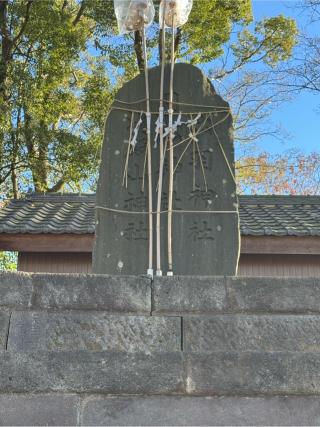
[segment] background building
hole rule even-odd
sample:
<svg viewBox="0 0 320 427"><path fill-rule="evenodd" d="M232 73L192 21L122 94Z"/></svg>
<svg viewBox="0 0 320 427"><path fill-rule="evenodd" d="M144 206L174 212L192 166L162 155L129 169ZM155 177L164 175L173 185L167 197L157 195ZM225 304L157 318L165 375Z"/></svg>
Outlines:
<svg viewBox="0 0 320 427"><path fill-rule="evenodd" d="M18 270L29 272L68 272L87 273L91 272L92 251L94 240L95 195L59 194L42 195L32 194L18 200L12 200L2 203L0 210L0 251L18 251ZM240 196L241 255L238 275L245 276L320 276L320 196Z"/></svg>

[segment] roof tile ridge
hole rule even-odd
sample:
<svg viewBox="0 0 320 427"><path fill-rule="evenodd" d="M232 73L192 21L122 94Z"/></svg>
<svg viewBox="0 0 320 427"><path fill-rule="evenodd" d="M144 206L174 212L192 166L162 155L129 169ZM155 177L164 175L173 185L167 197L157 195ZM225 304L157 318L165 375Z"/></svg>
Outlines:
<svg viewBox="0 0 320 427"><path fill-rule="evenodd" d="M268 194L264 195L257 194L255 195L238 195L240 204L247 205L255 204L262 205L267 205L271 204L282 205L299 204L303 205L305 204L320 205L320 195L272 195Z"/></svg>
<svg viewBox="0 0 320 427"><path fill-rule="evenodd" d="M290 218L300 226L306 230L308 230L308 234L311 235L311 231L310 227L306 226L304 222L302 222L300 218L297 216L293 216L295 215L291 213L293 212L287 211L288 216L290 216ZM303 206L302 204L301 206ZM306 234L305 232L304 234Z"/></svg>

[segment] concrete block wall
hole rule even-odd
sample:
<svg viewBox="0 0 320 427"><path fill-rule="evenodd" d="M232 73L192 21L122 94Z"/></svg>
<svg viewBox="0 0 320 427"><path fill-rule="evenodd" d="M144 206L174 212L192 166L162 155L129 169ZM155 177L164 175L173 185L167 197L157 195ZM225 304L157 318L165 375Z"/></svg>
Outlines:
<svg viewBox="0 0 320 427"><path fill-rule="evenodd" d="M153 282L148 277L124 276L0 273L0 425L305 425L320 425L320 279L272 278L189 277L155 278Z"/></svg>

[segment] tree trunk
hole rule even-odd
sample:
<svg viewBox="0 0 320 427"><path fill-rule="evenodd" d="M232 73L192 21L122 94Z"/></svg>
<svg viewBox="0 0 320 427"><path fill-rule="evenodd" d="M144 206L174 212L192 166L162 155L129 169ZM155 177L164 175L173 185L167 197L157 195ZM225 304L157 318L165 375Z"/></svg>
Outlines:
<svg viewBox="0 0 320 427"><path fill-rule="evenodd" d="M134 47L137 59L139 71L142 73L144 72L144 68L145 62L143 55L142 39L142 35L140 31L135 31L134 36Z"/></svg>
<svg viewBox="0 0 320 427"><path fill-rule="evenodd" d="M33 141L32 118L24 108L24 131L25 143L27 147L28 153L28 160L30 169L32 174L32 178L34 186L35 192L46 192L48 187L47 184L47 145L45 146L43 138L39 137L37 143L36 147Z"/></svg>
<svg viewBox="0 0 320 427"><path fill-rule="evenodd" d="M17 180L17 176L15 163L13 163L11 167L11 179L12 187L13 197L14 199L18 199L19 198L19 194Z"/></svg>
<svg viewBox="0 0 320 427"><path fill-rule="evenodd" d="M175 59L178 56L181 42L182 35L182 31L179 27L176 32L175 38L174 49L175 55Z"/></svg>
<svg viewBox="0 0 320 427"><path fill-rule="evenodd" d="M12 130L11 136L12 148L11 169L11 178L13 197L14 199L18 199L19 197L18 185L17 180L17 164L18 150L16 133Z"/></svg>
<svg viewBox="0 0 320 427"><path fill-rule="evenodd" d="M0 31L1 41L0 64L0 147L3 147L4 141L4 130L7 119L8 104L7 94L6 83L8 71L8 66L11 55L11 50L12 42L10 38L8 27L7 16L7 11L8 1L0 1Z"/></svg>
<svg viewBox="0 0 320 427"><path fill-rule="evenodd" d="M38 144L37 150L37 154L34 165L33 170L34 184L37 192L48 192L48 139L46 134L47 130L46 125L42 122L40 122L40 128Z"/></svg>
<svg viewBox="0 0 320 427"><path fill-rule="evenodd" d="M65 182L63 178L61 178L52 188L48 189L48 192L52 193L53 192L58 192L63 189L63 188L65 184Z"/></svg>
<svg viewBox="0 0 320 427"><path fill-rule="evenodd" d="M1 44L0 69L0 106L1 108L7 99L6 88L6 83L8 70L8 66L11 56L12 42L9 31L8 27L7 16L7 12L8 2L5 0L0 2L0 33L2 41Z"/></svg>
<svg viewBox="0 0 320 427"><path fill-rule="evenodd" d="M163 31L160 27L158 39L158 44L159 60L159 64L161 64L162 60L162 35Z"/></svg>

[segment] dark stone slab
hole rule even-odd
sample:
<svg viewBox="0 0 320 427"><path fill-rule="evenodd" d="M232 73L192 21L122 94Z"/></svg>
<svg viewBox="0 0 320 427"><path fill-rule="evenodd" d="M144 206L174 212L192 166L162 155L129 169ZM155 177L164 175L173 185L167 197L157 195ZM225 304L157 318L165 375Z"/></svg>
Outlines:
<svg viewBox="0 0 320 427"><path fill-rule="evenodd" d="M176 168L174 186L174 210L182 212L175 212L173 216L173 262L175 275L235 275L239 253L239 227L238 204L234 179L234 151L232 131L232 119L229 106L215 91L210 82L199 69L191 65L179 63L175 68L174 86L175 112L183 112L182 120L187 121L192 113L195 118L200 110L203 114L195 127L204 131L198 134L198 148L194 142L189 143L189 129L185 126L179 127L174 143L182 143L173 150ZM146 146L146 124L144 116L135 150L129 159L127 188L122 185L124 166L126 161L131 120L131 109L138 110L134 115L134 127L139 120L140 112L145 110L145 85L144 76L141 74L123 86L117 94L106 124L97 192L96 239L93 258L93 271L97 273L120 274L144 274L148 266L147 182L142 192ZM159 99L160 75L160 66L149 70L150 98L154 100ZM162 215L162 270L167 272L167 213ZM153 186L154 206L156 206L159 159L159 150L152 149ZM168 195L168 162L169 152L166 152L162 210L167 209ZM155 135L155 122L158 117L159 101L151 101L152 119L152 142ZM167 66L165 80L165 99L168 99L169 68ZM100 208L124 211L118 212ZM166 103L165 112L169 108ZM216 211L225 213L211 213Z"/></svg>
<svg viewBox="0 0 320 427"><path fill-rule="evenodd" d="M255 312L280 312L293 313L320 312L320 278L300 278L288 277L284 278L262 277L239 277L237 278L228 278L227 287L232 307L232 311Z"/></svg>
<svg viewBox="0 0 320 427"><path fill-rule="evenodd" d="M156 353L96 352L81 351L55 352L42 352L44 351L21 353L5 351L0 351L0 393L23 392L44 392L55 391L60 392L130 394L145 394L150 393L163 394L183 391L183 375L182 352Z"/></svg>
<svg viewBox="0 0 320 427"><path fill-rule="evenodd" d="M78 406L80 401L79 397L72 395L52 395L48 394L44 395L33 395L8 394L4 395L0 395L0 426L7 426L11 425L16 426L62 426L77 425Z"/></svg>
<svg viewBox="0 0 320 427"><path fill-rule="evenodd" d="M137 276L118 276L114 277L101 275L69 274L35 274L33 277L34 287L33 308L48 309L77 309L82 310L86 309L99 310L103 310L116 313L150 313L151 307L151 281L147 277Z"/></svg>
<svg viewBox="0 0 320 427"><path fill-rule="evenodd" d="M154 277L153 285L153 313L183 314L208 313L215 313L223 311L227 309L227 298L225 286L226 279L222 277L198 277L175 276L171 277Z"/></svg>
<svg viewBox="0 0 320 427"><path fill-rule="evenodd" d="M12 272L0 272L0 307L17 308L21 307L26 308L31 305L32 285L31 275L29 274L18 272L20 273Z"/></svg>
<svg viewBox="0 0 320 427"><path fill-rule="evenodd" d="M63 351L72 350L105 351L105 350L134 352L177 351L181 350L181 319L177 317L121 316L109 315L105 313L73 311L74 312L17 312L12 315L8 346L8 350L13 351L59 350Z"/></svg>
<svg viewBox="0 0 320 427"><path fill-rule="evenodd" d="M320 353L294 352L216 352L214 353L185 353L187 368L187 392L191 394L218 394L225 395L248 394L253 395L257 393L266 394L290 395L320 394Z"/></svg>
<svg viewBox="0 0 320 427"><path fill-rule="evenodd" d="M146 426L256 426L312 426L320 424L320 399L316 397L208 397L151 396L147 397L120 397L90 398L84 402L82 420L82 425L93 426L102 426L106 425L121 426L133 425Z"/></svg>
<svg viewBox="0 0 320 427"><path fill-rule="evenodd" d="M229 351L320 351L320 316L304 315L288 315L258 316L252 315L248 316L244 315L219 315L221 316L203 317L185 317L183 323L183 336L184 350L196 352Z"/></svg>
<svg viewBox="0 0 320 427"><path fill-rule="evenodd" d="M0 349L5 349L6 347L7 337L8 333L9 321L10 314L8 313L0 312Z"/></svg>

